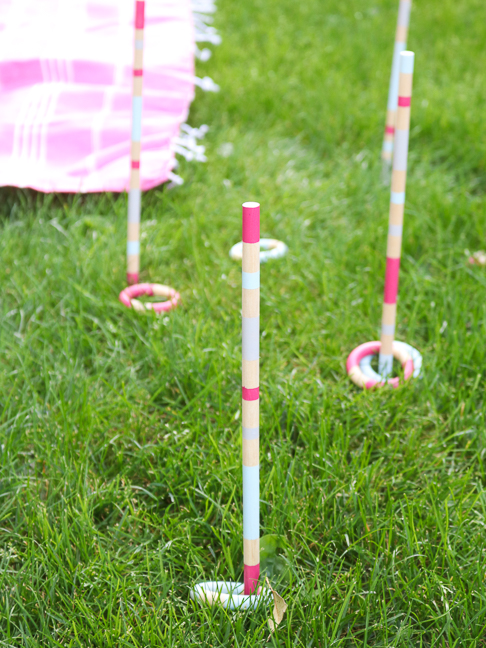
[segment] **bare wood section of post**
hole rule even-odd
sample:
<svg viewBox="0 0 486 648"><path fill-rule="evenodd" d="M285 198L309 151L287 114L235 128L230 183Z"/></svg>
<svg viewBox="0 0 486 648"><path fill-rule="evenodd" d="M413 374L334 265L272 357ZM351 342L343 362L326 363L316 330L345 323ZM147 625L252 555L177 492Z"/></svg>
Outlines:
<svg viewBox="0 0 486 648"><path fill-rule="evenodd" d="M242 423L243 427L248 428L255 428L259 427L259 401L247 401L243 399L242 408Z"/></svg>
<svg viewBox="0 0 486 648"><path fill-rule="evenodd" d="M244 539L244 548L245 564L252 565L259 565L259 540L248 540Z"/></svg>
<svg viewBox="0 0 486 648"><path fill-rule="evenodd" d="M260 242L256 243L247 243L243 241L242 266L243 272L247 272L252 273L259 271L260 267Z"/></svg>
<svg viewBox="0 0 486 648"><path fill-rule="evenodd" d="M250 389L259 387L259 360L247 360L243 359L242 364L242 373L243 385Z"/></svg>
<svg viewBox="0 0 486 648"><path fill-rule="evenodd" d="M260 303L259 294L259 289L255 289L251 290L244 290L243 294L242 307L242 311L243 317L252 318L259 317L259 307Z"/></svg>
<svg viewBox="0 0 486 648"><path fill-rule="evenodd" d="M255 439L244 439L242 444L243 448L243 464L250 467L259 465L259 438Z"/></svg>

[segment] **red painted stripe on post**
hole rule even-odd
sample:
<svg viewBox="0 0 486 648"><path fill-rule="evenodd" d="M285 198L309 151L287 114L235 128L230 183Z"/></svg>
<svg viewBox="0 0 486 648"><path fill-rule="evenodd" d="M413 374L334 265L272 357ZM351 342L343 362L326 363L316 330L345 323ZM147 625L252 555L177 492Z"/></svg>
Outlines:
<svg viewBox="0 0 486 648"><path fill-rule="evenodd" d="M395 130L396 129L392 126L387 126L385 129L385 133L390 134L394 134Z"/></svg>
<svg viewBox="0 0 486 648"><path fill-rule="evenodd" d="M398 288L400 262L400 258L393 258L387 257L386 268L384 294L384 302L388 304L392 304L396 303Z"/></svg>
<svg viewBox="0 0 486 648"><path fill-rule="evenodd" d="M131 168L134 169L139 169L140 167L140 161L136 161L132 160L131 164Z"/></svg>
<svg viewBox="0 0 486 648"><path fill-rule="evenodd" d="M252 594L256 590L258 583L260 572L260 564L252 566L244 565L244 594L247 595Z"/></svg>
<svg viewBox="0 0 486 648"><path fill-rule="evenodd" d="M399 97L398 100L398 106L403 107L410 107L411 103L411 97Z"/></svg>
<svg viewBox="0 0 486 648"><path fill-rule="evenodd" d="M145 0L136 0L135 27L137 29L144 29L144 22L145 4Z"/></svg>
<svg viewBox="0 0 486 648"><path fill-rule="evenodd" d="M143 70L141 69L134 69L133 72L133 76L138 77L144 76L143 75Z"/></svg>
<svg viewBox="0 0 486 648"><path fill-rule="evenodd" d="M260 239L260 206L252 207L247 207L243 206L243 226L242 239L244 243L258 243Z"/></svg>
<svg viewBox="0 0 486 648"><path fill-rule="evenodd" d="M247 389L249 388L242 387L242 396L244 400L249 401L254 401L259 399L259 387L255 388Z"/></svg>

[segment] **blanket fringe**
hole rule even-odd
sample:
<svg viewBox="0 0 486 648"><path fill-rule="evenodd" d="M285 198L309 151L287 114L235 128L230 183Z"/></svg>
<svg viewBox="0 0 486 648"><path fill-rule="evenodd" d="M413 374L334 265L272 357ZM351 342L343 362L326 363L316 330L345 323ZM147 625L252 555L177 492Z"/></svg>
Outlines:
<svg viewBox="0 0 486 648"><path fill-rule="evenodd" d="M212 26L213 18L216 8L215 0L191 0L195 30L195 39L197 43L208 43L215 45L221 44L221 38L216 29ZM197 142L205 137L209 128L206 124L197 128L192 127L187 124L181 124L179 136L173 139L174 152L189 161L206 162L205 147ZM202 78L194 77L194 84L206 92L218 92L220 88L210 77L206 76ZM199 49L196 45L195 54L196 58L203 62L208 61L212 54L211 50L207 48ZM171 188L182 185L184 181L182 177L170 171L167 188ZM176 161L175 169L178 166Z"/></svg>

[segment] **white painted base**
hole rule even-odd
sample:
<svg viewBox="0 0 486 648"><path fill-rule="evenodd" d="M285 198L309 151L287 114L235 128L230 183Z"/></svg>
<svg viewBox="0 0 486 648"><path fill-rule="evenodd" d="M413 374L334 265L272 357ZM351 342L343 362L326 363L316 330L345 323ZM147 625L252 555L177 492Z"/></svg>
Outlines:
<svg viewBox="0 0 486 648"><path fill-rule="evenodd" d="M236 582L216 581L196 584L190 591L190 595L193 600L197 601L202 605L219 605L224 608L233 610L240 609L255 609L260 605L270 602L272 597L270 589L262 588L259 594L243 595L244 585Z"/></svg>

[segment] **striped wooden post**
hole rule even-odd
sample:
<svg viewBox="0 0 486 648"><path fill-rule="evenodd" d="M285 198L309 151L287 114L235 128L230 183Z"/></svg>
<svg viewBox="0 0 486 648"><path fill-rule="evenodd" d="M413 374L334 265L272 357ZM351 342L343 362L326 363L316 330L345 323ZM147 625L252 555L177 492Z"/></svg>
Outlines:
<svg viewBox="0 0 486 648"><path fill-rule="evenodd" d="M405 51L400 54L399 65L399 81L398 104L393 162L386 267L380 353L379 358L379 373L384 379L392 373L393 357L392 353L396 319L396 303L397 299L405 197L410 120L412 86L414 63L414 52Z"/></svg>
<svg viewBox="0 0 486 648"><path fill-rule="evenodd" d="M411 0L400 0L399 5L397 25L391 73L387 109L387 113L382 155L382 159L389 164L391 164L396 120L398 94L399 76L400 54L406 49L406 45L409 25L411 6Z"/></svg>
<svg viewBox="0 0 486 648"><path fill-rule="evenodd" d="M242 427L243 467L243 533L244 555L244 595L253 593L258 583L260 567L259 550L259 377L259 320L260 298L260 205L255 202L243 203L243 224L242 283Z"/></svg>
<svg viewBox="0 0 486 648"><path fill-rule="evenodd" d="M128 231L127 254L127 280L129 284L137 283L139 279L140 255L140 226L141 204L140 163L142 120L143 57L144 35L144 24L145 4L144 0L135 0L135 28L134 51L133 80L132 109L131 160L130 182L128 202Z"/></svg>

